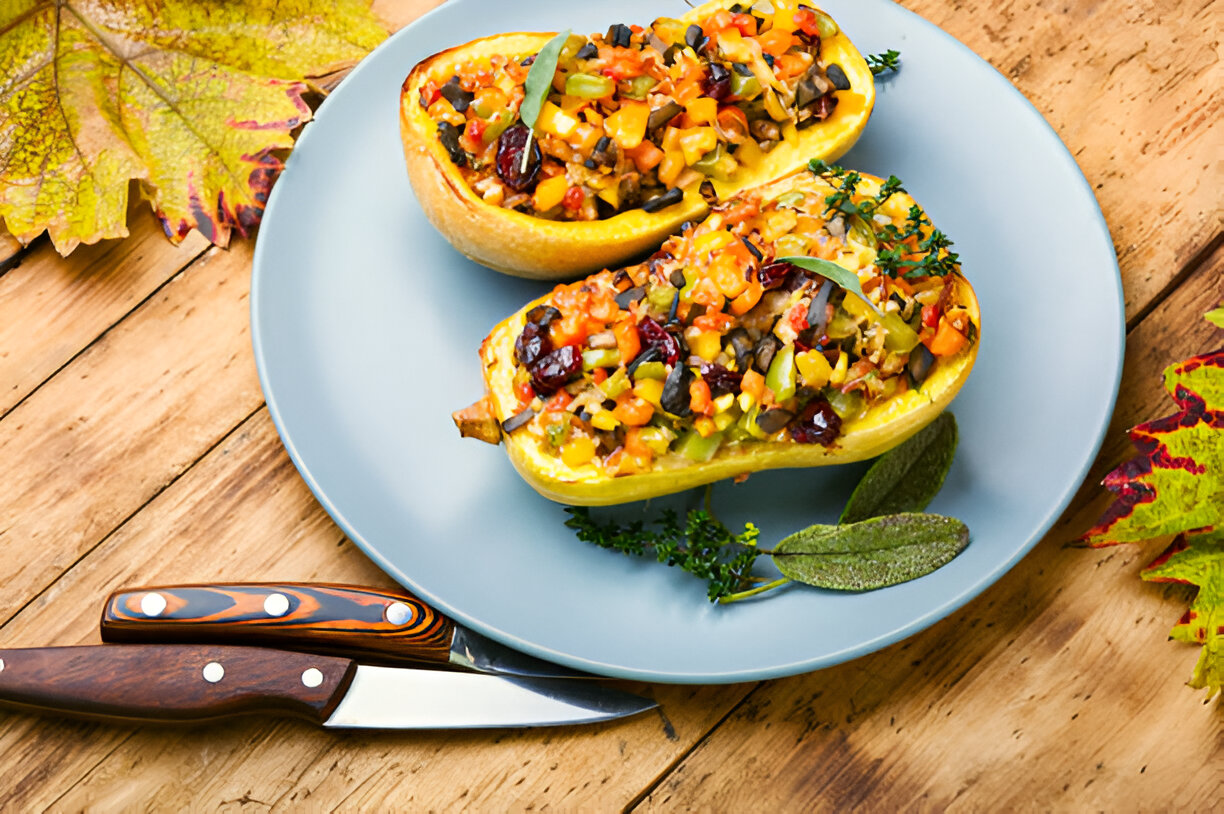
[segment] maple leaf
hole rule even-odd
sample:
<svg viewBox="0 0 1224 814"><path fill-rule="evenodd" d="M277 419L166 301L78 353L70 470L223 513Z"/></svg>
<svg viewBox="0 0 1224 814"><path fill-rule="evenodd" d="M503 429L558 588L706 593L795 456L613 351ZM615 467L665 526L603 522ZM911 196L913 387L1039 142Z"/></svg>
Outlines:
<svg viewBox="0 0 1224 814"><path fill-rule="evenodd" d="M62 255L80 243L125 236L129 181L137 180L172 241L178 242L194 227L216 244L225 246L233 229L244 235L260 220L269 188L293 143L291 131L312 117L303 95L314 79L352 65L387 35L363 0L311 3L295 0L0 0L0 220L24 244L46 230Z"/></svg>
<svg viewBox="0 0 1224 814"><path fill-rule="evenodd" d="M1219 692L1224 681L1224 349L1173 364L1164 372L1165 386L1181 410L1171 415L1138 425L1129 434L1140 454L1109 473L1102 483L1117 496L1097 524L1080 538L1094 546L1141 541L1173 534L1179 535L1171 547L1142 573L1145 580L1186 582L1200 587L1193 606L1172 631L1172 638L1204 645L1189 685L1208 689L1209 697Z"/></svg>
<svg viewBox="0 0 1224 814"><path fill-rule="evenodd" d="M1175 640L1204 645L1189 684L1197 688L1207 688L1210 698L1224 686L1224 530L1191 536L1180 535L1164 554L1146 568L1141 575L1144 580L1156 582L1176 582L1194 585L1199 588L1195 601L1171 631L1170 637Z"/></svg>

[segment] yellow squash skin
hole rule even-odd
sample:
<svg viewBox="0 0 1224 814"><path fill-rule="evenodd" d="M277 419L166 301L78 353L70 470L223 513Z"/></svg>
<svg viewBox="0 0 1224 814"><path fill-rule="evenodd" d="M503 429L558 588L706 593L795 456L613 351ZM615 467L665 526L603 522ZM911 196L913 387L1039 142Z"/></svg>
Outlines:
<svg viewBox="0 0 1224 814"><path fill-rule="evenodd" d="M500 434L511 461L521 476L541 495L559 503L590 506L619 504L677 492L721 480L768 469L809 467L848 463L875 457L902 442L935 419L950 404L970 374L980 345L980 337L954 356L940 358L921 387L874 405L858 418L844 421L841 436L829 447L786 440L722 446L709 462L699 463L673 456L658 461L652 471L612 478L592 463L572 468L543 449L543 443L528 433ZM526 323L526 314L548 296L533 301L494 327L480 347L489 411L500 423L518 411L514 387L514 343ZM972 287L964 277L957 275L954 302L966 308L975 326L981 327L980 308ZM767 185L772 196L805 182L806 172ZM864 176L874 189L879 180Z"/></svg>
<svg viewBox="0 0 1224 814"><path fill-rule="evenodd" d="M605 268L614 267L654 248L683 222L700 218L710 208L696 190L689 190L683 201L656 214L634 209L603 220L584 222L547 220L486 203L468 186L437 138L436 124L419 104L420 89L431 76L452 74L456 66L476 56L536 53L554 33L512 33L482 39L438 53L415 66L403 84L400 106L401 133L410 182L428 220L462 253L476 262L505 273L530 279L562 280ZM779 142L751 172L742 166L727 182L712 181L721 200L788 174L819 157L832 162L848 151L858 139L873 109L875 94L873 77L864 59L843 32L821 43L823 61L840 63L851 84L850 90L837 92L838 104L829 118L797 133L795 140ZM681 19L688 23L734 4L735 0L714 0L689 11Z"/></svg>

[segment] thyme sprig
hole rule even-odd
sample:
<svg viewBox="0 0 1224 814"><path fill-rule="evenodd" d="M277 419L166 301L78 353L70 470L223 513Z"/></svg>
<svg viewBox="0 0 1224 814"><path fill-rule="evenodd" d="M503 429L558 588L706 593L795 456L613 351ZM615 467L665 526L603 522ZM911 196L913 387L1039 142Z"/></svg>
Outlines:
<svg viewBox="0 0 1224 814"><path fill-rule="evenodd" d="M867 64L873 75L878 75L886 71L895 71L899 70L900 64L900 52L893 49L890 49L880 54L870 54L865 57Z"/></svg>
<svg viewBox="0 0 1224 814"><path fill-rule="evenodd" d="M750 574L757 556L770 553L755 546L760 531L750 522L740 534L734 534L706 509L689 510L683 525L675 511L667 509L649 530L643 521L634 521L623 525L613 521L596 521L587 507L570 507L565 510L572 516L565 523L582 541L636 556L653 556L658 562L677 567L708 582L708 595L711 601L730 601L760 592L762 579Z"/></svg>
<svg viewBox="0 0 1224 814"><path fill-rule="evenodd" d="M959 270L959 255L949 250L953 242L947 235L935 228L920 207L913 205L908 211L903 230L891 222L881 225L873 219L879 208L895 194L906 192L899 178L890 175L873 197L866 197L857 191L862 178L858 172L815 159L809 162L809 170L835 187L834 191L825 198L824 216L839 213L847 217L857 216L872 230L880 244L875 263L881 272L893 277L943 276Z"/></svg>

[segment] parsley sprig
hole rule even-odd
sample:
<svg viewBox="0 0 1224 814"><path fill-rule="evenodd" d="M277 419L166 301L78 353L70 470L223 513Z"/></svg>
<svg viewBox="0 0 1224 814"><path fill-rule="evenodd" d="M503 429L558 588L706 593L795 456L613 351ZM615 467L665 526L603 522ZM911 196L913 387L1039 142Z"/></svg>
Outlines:
<svg viewBox="0 0 1224 814"><path fill-rule="evenodd" d="M921 208L914 204L909 208L903 230L891 222L881 225L875 222L874 216L881 206L895 194L906 192L899 178L890 175L873 197L866 197L857 191L862 178L858 172L815 159L809 162L809 170L835 187L834 191L825 198L825 216L837 213L850 217L857 216L873 231L880 245L875 264L881 272L893 277L944 276L959 269L959 255L949 250L954 241L933 226Z"/></svg>
<svg viewBox="0 0 1224 814"><path fill-rule="evenodd" d="M890 49L880 54L870 54L865 57L867 64L873 75L878 75L886 71L895 71L899 70L900 64L900 52L893 49Z"/></svg>
<svg viewBox="0 0 1224 814"><path fill-rule="evenodd" d="M757 557L767 552L755 546L760 531L751 523L746 524L743 533L734 534L706 509L690 509L682 526L676 511L667 510L649 531L641 520L621 525L613 521L600 522L591 517L589 508L572 507L565 510L572 516L565 523L582 541L636 556L653 556L658 562L677 567L708 582L708 595L711 601L729 602L757 593L766 587L758 584L767 581L752 575L751 570Z"/></svg>

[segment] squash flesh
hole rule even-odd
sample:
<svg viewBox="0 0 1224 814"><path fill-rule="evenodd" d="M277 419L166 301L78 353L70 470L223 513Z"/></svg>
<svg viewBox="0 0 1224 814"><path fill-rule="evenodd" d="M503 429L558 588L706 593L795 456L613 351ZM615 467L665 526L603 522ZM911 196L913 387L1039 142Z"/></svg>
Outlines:
<svg viewBox="0 0 1224 814"><path fill-rule="evenodd" d="M637 208L597 221L553 221L489 204L468 185L437 137L437 124L419 102L420 89L432 78L449 74L467 60L499 54L534 53L551 38L551 34L508 34L487 38L441 52L417 65L404 83L400 108L401 130L410 182L429 221L462 253L477 262L506 273L536 279L565 279L598 269L616 266L653 248L682 223L702 216L709 207L695 187L686 189L682 202L652 214ZM844 33L821 41L822 62L840 64L851 84L851 90L837 92L838 104L829 118L778 142L752 169L742 165L727 180L710 179L720 199L783 176L803 166L812 156L835 160L851 148L863 130L874 103L874 86L870 69ZM708 16L713 10L734 5L730 0L717 0L689 11L681 20L688 22Z"/></svg>
<svg viewBox="0 0 1224 814"><path fill-rule="evenodd" d="M871 405L858 416L845 420L840 436L829 446L797 442L789 439L723 444L709 461L694 462L672 452L657 457L648 471L613 477L598 462L569 466L539 435L520 430L502 434L512 463L523 478L542 495L558 502L580 505L605 505L639 500L768 469L817 466L852 462L874 457L904 440L934 419L950 403L967 378L977 355L980 312L972 287L958 272L952 278L949 300L958 313L965 314L974 327L964 348L951 356L939 357L919 389L908 389ZM530 303L494 328L479 349L486 381L488 413L503 422L523 409L519 388L523 375L515 358L515 342L527 323L527 315L534 307L552 301L553 293ZM815 195L810 175L798 173L753 193L771 201L799 189ZM913 200L901 195L893 207L904 212ZM879 180L864 176L868 193L879 189ZM868 267L859 277L870 277L873 271Z"/></svg>

